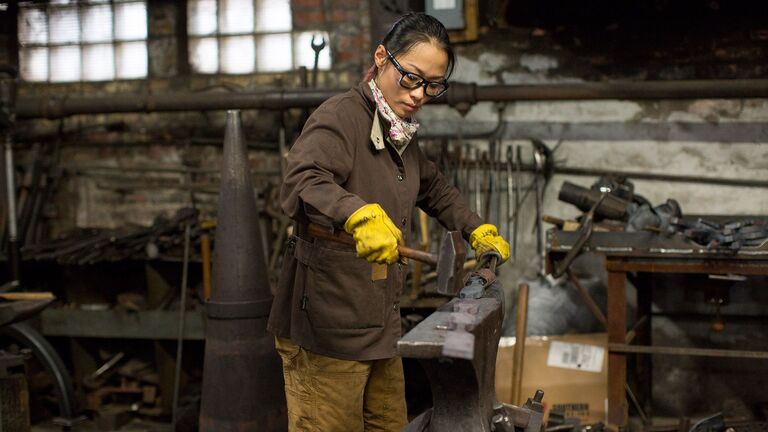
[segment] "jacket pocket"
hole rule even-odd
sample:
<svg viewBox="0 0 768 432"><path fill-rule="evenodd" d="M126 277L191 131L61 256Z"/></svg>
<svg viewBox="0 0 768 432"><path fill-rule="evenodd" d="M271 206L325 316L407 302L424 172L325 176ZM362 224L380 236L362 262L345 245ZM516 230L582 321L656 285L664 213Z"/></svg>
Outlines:
<svg viewBox="0 0 768 432"><path fill-rule="evenodd" d="M373 282L371 275L371 264L357 256L353 250L343 250L324 247L315 242L314 251L307 275L307 312L312 325L317 328L350 329L376 328L384 326L385 306L387 283L386 279Z"/></svg>

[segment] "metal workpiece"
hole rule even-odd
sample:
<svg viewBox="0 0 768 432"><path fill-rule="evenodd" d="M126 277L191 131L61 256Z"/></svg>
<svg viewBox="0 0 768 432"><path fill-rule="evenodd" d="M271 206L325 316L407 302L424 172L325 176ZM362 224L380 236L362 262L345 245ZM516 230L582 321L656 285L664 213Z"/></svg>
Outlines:
<svg viewBox="0 0 768 432"><path fill-rule="evenodd" d="M266 330L271 298L266 269L266 264L256 219L257 212L245 143L242 131L239 111L228 111L225 135L215 241L214 266L214 284L210 299L207 303L208 314L200 421L200 430L217 432L258 430L265 431L281 431L287 429L286 407L281 364L274 347L274 339Z"/></svg>
<svg viewBox="0 0 768 432"><path fill-rule="evenodd" d="M564 180L558 195L558 200L571 204L585 212L592 210L595 215L606 218L620 220L626 219L632 211L633 204L631 202L611 194L606 194L597 190L586 188Z"/></svg>
<svg viewBox="0 0 768 432"><path fill-rule="evenodd" d="M477 299L453 299L424 320L398 342L398 352L403 357L419 359L430 381L433 395L433 407L418 417L406 427L403 431L490 431L495 406L499 406L495 399L495 363L504 312L498 295L503 295L500 283L494 282L487 290L488 296ZM447 356L446 351L453 352Z"/></svg>
<svg viewBox="0 0 768 432"><path fill-rule="evenodd" d="M498 102L560 100L625 100L752 98L768 98L768 79L753 79L752 80L626 81L532 85L497 85L479 86L473 83L452 82L445 96L437 99L430 103L447 104L464 113L473 105L479 102ZM327 99L348 89L292 89L276 88L268 90L241 92L206 92L196 93L186 92L159 94L113 94L101 96L20 96L17 101L17 114L19 118L47 118L52 119L81 114L97 114L127 112L160 112L241 109L267 109L310 108L318 106Z"/></svg>

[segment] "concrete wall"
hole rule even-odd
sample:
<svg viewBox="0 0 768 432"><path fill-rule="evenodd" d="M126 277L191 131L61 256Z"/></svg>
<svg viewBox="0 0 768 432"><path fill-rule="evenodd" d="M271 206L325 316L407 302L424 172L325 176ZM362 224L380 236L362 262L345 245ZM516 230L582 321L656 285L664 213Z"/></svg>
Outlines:
<svg viewBox="0 0 768 432"><path fill-rule="evenodd" d="M644 101L516 102L502 106L485 103L474 106L464 117L447 107L428 107L422 113L423 133L460 134L493 130L499 108L506 123L500 147L521 146L524 161L532 162L530 138L539 138L556 151L555 160L564 166L633 172L768 181L768 99L710 100L683 101ZM765 375L766 369L757 361L655 356L654 387L655 413L659 415L703 414L725 409L728 414L749 416L755 402L764 401L764 380L752 378ZM570 285L549 286L537 278L534 200L530 197L522 210L519 232L520 242L517 262L503 267L500 274L508 291L508 316L513 317L515 287L520 280L533 281L531 327L541 328L561 326L562 331L601 331L599 326ZM470 46L458 47L459 59L455 80L491 84L574 82L585 80L572 60L552 54L521 53L512 41L477 50ZM684 182L633 180L635 190L656 205L671 197L679 202L684 214L757 215L768 214L768 191L763 187L736 187ZM661 345L711 347L760 350L765 348L765 328L754 321L728 322L722 334L711 330L709 321L660 318L654 321L654 342ZM665 285L668 289L654 288L656 312L696 311L712 315L715 309L700 298L688 298L681 293L697 286L689 280L679 279ZM763 293L765 280L759 277L734 289L734 300L721 311L727 314L753 314L764 317L768 309ZM575 207L557 200L558 191L565 180L588 188L597 178L554 174L545 191L542 213L570 220L582 213ZM605 303L605 292L599 283L589 286L598 303ZM515 324L508 319L504 333L513 334ZM605 281L598 261L590 266ZM479 148L487 148L487 141L473 141ZM634 288L628 290L632 311ZM525 174L523 181L528 186L533 177ZM500 197L502 208L506 211L505 198ZM578 316L570 321L563 317Z"/></svg>

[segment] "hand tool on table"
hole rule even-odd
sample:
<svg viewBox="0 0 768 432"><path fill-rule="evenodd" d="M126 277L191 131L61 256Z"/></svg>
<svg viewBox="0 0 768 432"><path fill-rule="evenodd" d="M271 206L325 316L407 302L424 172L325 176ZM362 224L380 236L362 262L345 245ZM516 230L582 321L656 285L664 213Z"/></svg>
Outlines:
<svg viewBox="0 0 768 432"><path fill-rule="evenodd" d="M448 231L443 236L437 254L433 254L399 245L398 252L402 257L410 258L436 267L438 276L437 285L437 292L446 295L455 295L463 285L462 276L463 265L466 255L466 247L463 239L458 231ZM316 238L353 246L355 242L351 235L345 232L331 231L325 227L311 223L307 226L309 234Z"/></svg>
<svg viewBox="0 0 768 432"><path fill-rule="evenodd" d="M583 247L592 235L595 211L602 203L607 195L607 193L603 193L602 195L589 211L585 214L579 230L579 238L568 252L563 260L557 265L552 273L553 278L558 278L562 276L576 257L580 254Z"/></svg>
<svg viewBox="0 0 768 432"><path fill-rule="evenodd" d="M318 43L315 42L315 35L313 35L311 42L311 46L314 52L314 62L312 74L312 87L315 88L317 87L317 77L318 73L319 57L320 53L324 48L326 46L326 42L325 38L321 36L320 42Z"/></svg>

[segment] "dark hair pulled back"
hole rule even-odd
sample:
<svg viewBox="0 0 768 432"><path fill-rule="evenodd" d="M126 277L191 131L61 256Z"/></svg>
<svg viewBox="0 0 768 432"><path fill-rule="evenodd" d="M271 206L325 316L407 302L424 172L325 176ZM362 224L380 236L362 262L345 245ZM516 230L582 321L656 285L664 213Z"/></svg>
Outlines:
<svg viewBox="0 0 768 432"><path fill-rule="evenodd" d="M380 43L394 55L406 53L418 43L432 43L436 45L448 55L448 67L446 73L446 80L453 72L455 61L455 55L451 46L448 33L443 24L435 18L424 13L411 12L402 16L395 22ZM368 81L376 75L377 69L375 63L366 73L363 81Z"/></svg>

